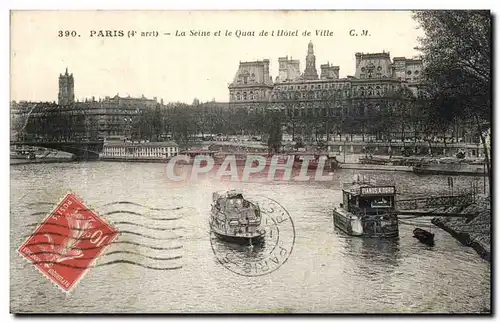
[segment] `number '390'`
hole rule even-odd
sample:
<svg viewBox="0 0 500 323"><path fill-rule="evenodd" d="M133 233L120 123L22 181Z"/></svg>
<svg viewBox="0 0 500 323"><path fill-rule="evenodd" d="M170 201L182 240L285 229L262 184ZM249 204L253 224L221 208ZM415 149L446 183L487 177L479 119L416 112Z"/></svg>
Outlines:
<svg viewBox="0 0 500 323"><path fill-rule="evenodd" d="M59 30L58 33L58 37L75 37L79 36L77 32L73 30L72 31L68 30L62 31L64 30Z"/></svg>

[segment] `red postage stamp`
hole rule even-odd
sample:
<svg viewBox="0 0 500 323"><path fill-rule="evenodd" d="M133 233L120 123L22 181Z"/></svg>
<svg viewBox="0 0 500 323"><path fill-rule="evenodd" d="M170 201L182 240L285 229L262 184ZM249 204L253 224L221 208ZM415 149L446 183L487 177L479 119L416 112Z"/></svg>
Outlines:
<svg viewBox="0 0 500 323"><path fill-rule="evenodd" d="M63 289L68 292L75 287L78 282L110 243L117 237L118 231L112 226L96 215L92 210L88 209L80 199L73 193L68 193L64 198L27 239L18 250L20 254L30 261L48 278Z"/></svg>

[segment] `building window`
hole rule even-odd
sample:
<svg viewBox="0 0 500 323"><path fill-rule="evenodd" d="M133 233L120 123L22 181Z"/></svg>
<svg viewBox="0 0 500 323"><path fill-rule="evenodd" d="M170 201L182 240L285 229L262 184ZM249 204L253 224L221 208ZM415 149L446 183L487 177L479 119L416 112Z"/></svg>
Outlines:
<svg viewBox="0 0 500 323"><path fill-rule="evenodd" d="M241 96L239 92L237 92L236 95L236 100L240 100L241 98Z"/></svg>
<svg viewBox="0 0 500 323"><path fill-rule="evenodd" d="M407 72L408 75L411 75L412 73L409 69Z"/></svg>
<svg viewBox="0 0 500 323"><path fill-rule="evenodd" d="M364 116L363 115L365 114L365 110L363 106L361 105L359 105L358 108L358 115Z"/></svg>

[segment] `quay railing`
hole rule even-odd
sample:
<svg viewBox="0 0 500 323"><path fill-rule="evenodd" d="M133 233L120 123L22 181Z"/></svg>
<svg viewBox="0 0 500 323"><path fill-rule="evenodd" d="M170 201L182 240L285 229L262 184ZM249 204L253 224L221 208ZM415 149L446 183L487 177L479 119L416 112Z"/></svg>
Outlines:
<svg viewBox="0 0 500 323"><path fill-rule="evenodd" d="M398 210L408 210L427 209L443 207L462 206L467 206L475 203L476 199L476 193L467 193L466 194L456 195L436 196L432 197L418 198L412 199L396 200L396 205Z"/></svg>

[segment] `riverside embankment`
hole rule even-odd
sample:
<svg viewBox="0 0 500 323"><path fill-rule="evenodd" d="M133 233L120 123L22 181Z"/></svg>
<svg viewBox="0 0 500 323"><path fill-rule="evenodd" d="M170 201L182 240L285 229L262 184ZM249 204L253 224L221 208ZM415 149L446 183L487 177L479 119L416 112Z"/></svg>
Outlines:
<svg viewBox="0 0 500 323"><path fill-rule="evenodd" d="M26 154L25 156L11 153L10 165L35 164L42 163L55 163L70 162L75 161L73 154L61 151L44 151L43 153L39 153L34 155L34 159L28 159Z"/></svg>
<svg viewBox="0 0 500 323"><path fill-rule="evenodd" d="M465 206L459 205L447 208L444 212L466 214L474 214L470 217L437 217L432 219L432 223L444 230L464 245L473 248L484 260L491 261L491 202L490 197L484 195L476 196L475 203Z"/></svg>

